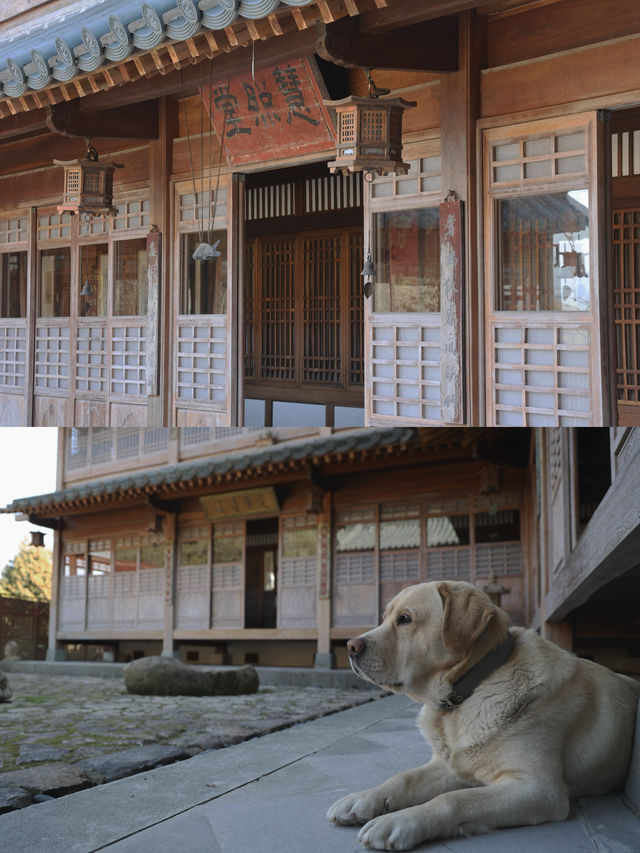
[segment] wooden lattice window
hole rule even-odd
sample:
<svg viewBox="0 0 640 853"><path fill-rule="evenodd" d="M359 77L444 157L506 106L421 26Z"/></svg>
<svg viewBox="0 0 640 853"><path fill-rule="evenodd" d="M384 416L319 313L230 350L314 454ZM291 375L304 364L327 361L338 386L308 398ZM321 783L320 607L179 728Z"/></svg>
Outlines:
<svg viewBox="0 0 640 853"><path fill-rule="evenodd" d="M113 227L115 231L127 230L146 229L150 227L150 199L140 199L138 200L125 201L116 205L117 212L113 219Z"/></svg>
<svg viewBox="0 0 640 853"><path fill-rule="evenodd" d="M616 378L617 398L619 403L640 406L640 208L635 206L615 209L613 215L614 318L617 354L616 367ZM636 162L640 174L640 153L637 160L631 157L631 165L627 165L627 170L634 168ZM640 131L634 131L633 137L640 136Z"/></svg>
<svg viewBox="0 0 640 853"><path fill-rule="evenodd" d="M485 132L486 215L489 222L486 245L487 281L494 282L487 294L487 414L490 425L568 426L598 423L602 403L595 380L599 370L600 354L595 326L598 310L596 269L590 265L590 232L597 228L596 182L592 167L594 157L594 114L492 129Z"/></svg>
<svg viewBox="0 0 640 853"><path fill-rule="evenodd" d="M0 327L0 386L7 388L22 388L25 384L26 342L26 328L17 326Z"/></svg>
<svg viewBox="0 0 640 853"><path fill-rule="evenodd" d="M9 218L0 217L0 247L18 243L22 243L27 240L28 232L28 221L27 217L18 216Z"/></svg>

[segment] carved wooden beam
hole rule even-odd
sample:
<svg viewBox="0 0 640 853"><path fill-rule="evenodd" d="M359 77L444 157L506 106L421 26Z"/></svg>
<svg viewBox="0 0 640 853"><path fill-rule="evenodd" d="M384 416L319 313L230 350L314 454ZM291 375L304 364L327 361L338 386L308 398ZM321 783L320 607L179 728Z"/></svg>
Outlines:
<svg viewBox="0 0 640 853"><path fill-rule="evenodd" d="M99 111L91 111L82 109L77 101L53 105L47 109L47 126L53 132L75 137L135 139L158 139L158 108L157 101L151 100L132 105Z"/></svg>
<svg viewBox="0 0 640 853"><path fill-rule="evenodd" d="M361 32L358 18L345 18L325 26L317 47L318 54L324 59L339 65L369 68L378 68L435 72L449 72L458 70L458 16L452 15L399 28L383 33L369 33Z"/></svg>

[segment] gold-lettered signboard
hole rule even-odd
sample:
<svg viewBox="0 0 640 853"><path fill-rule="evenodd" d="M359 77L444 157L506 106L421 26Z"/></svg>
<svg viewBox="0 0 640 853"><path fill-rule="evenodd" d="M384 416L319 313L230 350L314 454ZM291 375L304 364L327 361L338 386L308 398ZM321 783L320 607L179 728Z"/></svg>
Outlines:
<svg viewBox="0 0 640 853"><path fill-rule="evenodd" d="M227 518L243 517L262 514L279 511L279 505L276 493L273 487L258 488L210 495L201 497L200 501L203 511L208 519L212 521Z"/></svg>

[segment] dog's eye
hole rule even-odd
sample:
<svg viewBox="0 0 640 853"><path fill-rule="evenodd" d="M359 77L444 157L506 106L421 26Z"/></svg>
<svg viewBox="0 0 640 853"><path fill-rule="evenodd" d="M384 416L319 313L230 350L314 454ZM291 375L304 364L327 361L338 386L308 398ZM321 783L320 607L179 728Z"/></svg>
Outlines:
<svg viewBox="0 0 640 853"><path fill-rule="evenodd" d="M407 613L401 613L397 618L396 625L403 625L410 624L412 620L410 615Z"/></svg>

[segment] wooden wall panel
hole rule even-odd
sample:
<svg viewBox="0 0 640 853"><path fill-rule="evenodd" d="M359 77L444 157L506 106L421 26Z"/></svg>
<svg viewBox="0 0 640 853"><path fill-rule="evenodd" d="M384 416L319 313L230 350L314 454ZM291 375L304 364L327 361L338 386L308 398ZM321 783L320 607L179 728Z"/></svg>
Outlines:
<svg viewBox="0 0 640 853"><path fill-rule="evenodd" d="M603 99L602 106L619 95L618 102L622 102L623 93L629 93L628 99L637 98L640 91L640 65L637 60L640 50L640 35L611 42L588 49L580 49L543 59L499 69L484 71L482 75L481 117L485 118L543 109L589 100Z"/></svg>
<svg viewBox="0 0 640 853"><path fill-rule="evenodd" d="M54 155L49 156L36 171L25 172L23 167L19 174L6 174L17 169L5 169L5 149L0 146L0 210L10 210L36 202L62 200L64 178L62 167L49 165ZM149 181L149 149L146 145L135 149L99 151L101 161L114 161L123 164L123 168L117 169L114 175L114 194L136 185L145 186ZM79 152L66 154L62 159L73 159L78 156L84 156L84 143ZM47 149L40 136L38 144Z"/></svg>
<svg viewBox="0 0 640 853"><path fill-rule="evenodd" d="M107 413L107 409L106 404L102 401L98 402L89 400L79 400L75 400L75 424L82 427L97 426L108 426Z"/></svg>
<svg viewBox="0 0 640 853"><path fill-rule="evenodd" d="M564 0L560 2L504 16L490 18L488 24L488 67L495 67L623 36L636 33L639 25L638 6L637 0L609 0L605 3L600 0Z"/></svg>
<svg viewBox="0 0 640 853"><path fill-rule="evenodd" d="M34 399L34 426L70 426L73 424L72 401L70 398L36 396Z"/></svg>
<svg viewBox="0 0 640 853"><path fill-rule="evenodd" d="M23 395L11 394L0 394L0 427L14 427L27 425L26 414L26 400Z"/></svg>

